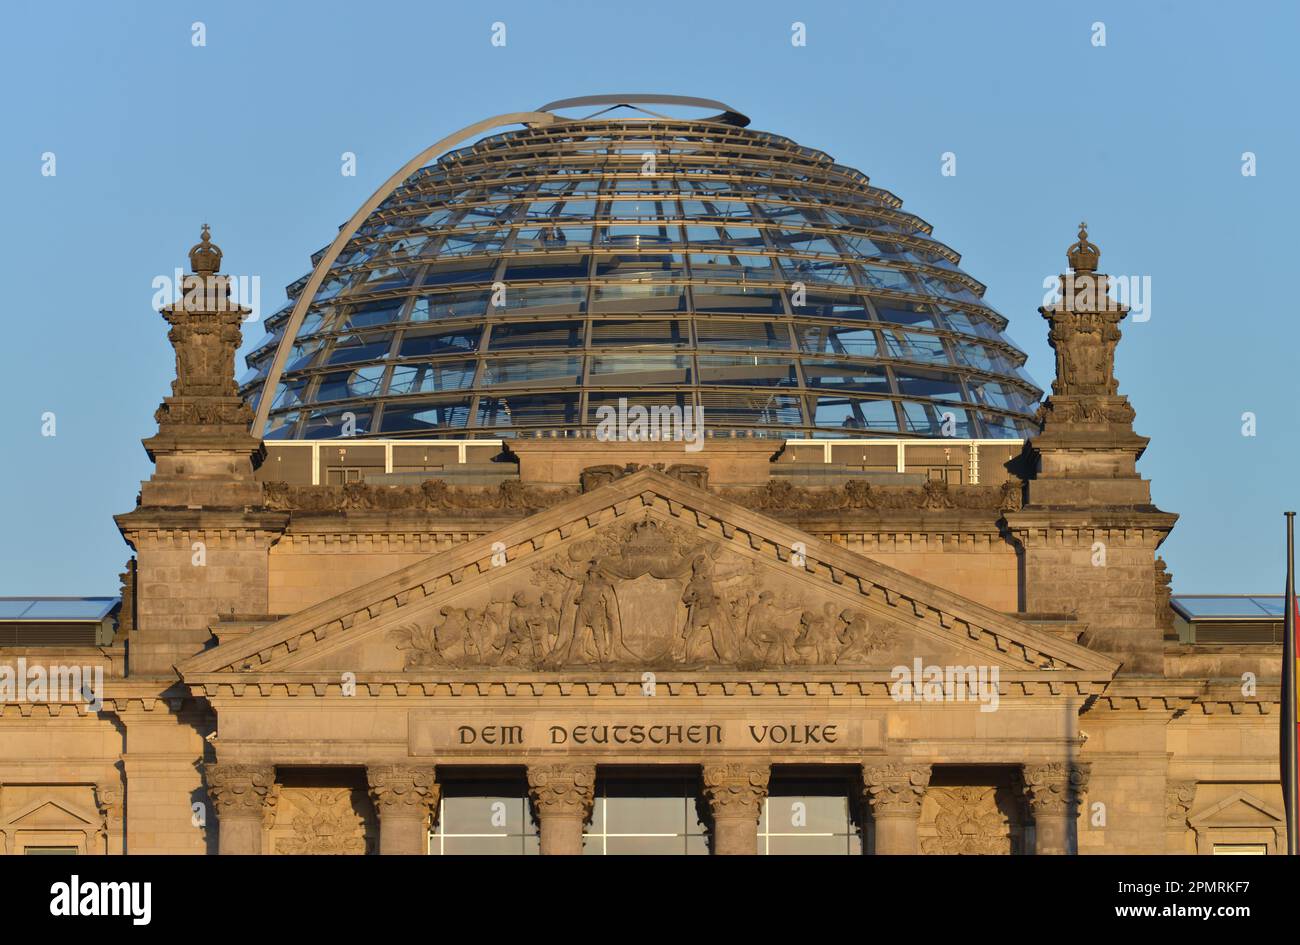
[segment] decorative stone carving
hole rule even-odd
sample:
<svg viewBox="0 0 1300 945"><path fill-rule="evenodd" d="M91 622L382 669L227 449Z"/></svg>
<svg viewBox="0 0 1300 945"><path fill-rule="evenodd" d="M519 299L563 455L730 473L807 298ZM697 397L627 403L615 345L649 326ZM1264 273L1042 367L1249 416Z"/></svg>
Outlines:
<svg viewBox="0 0 1300 945"><path fill-rule="evenodd" d="M545 489L525 486L517 480L505 480L495 487L464 487L448 485L444 480L431 478L415 486L391 486L362 483L349 483L342 485L293 485L277 481L262 483L263 507L271 510L310 512L375 511L403 510L437 512L441 515L474 514L496 511L529 513L548 508L575 495L575 490L563 488Z"/></svg>
<svg viewBox="0 0 1300 945"><path fill-rule="evenodd" d="M275 782L275 770L273 766L243 764L209 763L204 766L209 793L219 817L230 814L261 815L268 795Z"/></svg>
<svg viewBox="0 0 1300 945"><path fill-rule="evenodd" d="M767 797L771 766L740 763L706 764L702 770L703 791L715 818L738 818L751 819L756 823L760 815L762 802Z"/></svg>
<svg viewBox="0 0 1300 945"><path fill-rule="evenodd" d="M1188 827L1188 818L1190 810L1195 800L1197 782L1193 780L1176 780L1167 782L1166 793L1166 823L1168 828L1172 830L1182 830Z"/></svg>
<svg viewBox="0 0 1300 945"><path fill-rule="evenodd" d="M1011 840L1007 816L998 808L996 787L991 786L930 787L927 796L936 802L938 809L934 821L936 836L924 838L921 842L922 852L927 854L1002 855L1011 853Z"/></svg>
<svg viewBox="0 0 1300 945"><path fill-rule="evenodd" d="M281 810L291 805L294 811L289 824L291 835L279 840L276 846L276 853L300 855L360 855L366 853L364 818L354 809L351 788L308 788L294 790L280 799Z"/></svg>
<svg viewBox="0 0 1300 945"><path fill-rule="evenodd" d="M585 493L634 473L644 468L653 468L668 476L700 489L708 490L708 467L689 464L649 464L628 463L623 465L611 464L586 467L580 472L581 491Z"/></svg>
<svg viewBox="0 0 1300 945"><path fill-rule="evenodd" d="M554 814L575 816L585 820L591 813L594 797L596 771L594 765L566 764L528 766L527 775L530 796L535 809L541 817Z"/></svg>
<svg viewBox="0 0 1300 945"><path fill-rule="evenodd" d="M813 604L797 601L783 591L756 590L759 571L754 562L723 551L719 544L647 518L601 533L533 566L528 588L502 591L480 606L443 606L431 620L406 622L389 633L409 670L445 667L512 666L531 670L576 665L619 667L730 665L745 668L791 665L864 665L892 641L893 632L858 609L828 602Z"/></svg>
<svg viewBox="0 0 1300 945"><path fill-rule="evenodd" d="M780 513L809 511L816 512L847 510L902 511L942 511L958 509L1005 511L1020 509L1022 482L1016 479L999 485L967 484L953 486L938 480L928 481L919 487L879 486L863 480L851 480L837 487L800 487L782 479L771 479L762 486L746 489L723 489L720 494L726 499L751 509Z"/></svg>
<svg viewBox="0 0 1300 945"><path fill-rule="evenodd" d="M120 827L123 811L124 791L120 783L116 782L97 783L94 788L95 803L100 815L100 822L95 834L105 846L106 852L114 852L106 846L111 842L110 838L116 834L120 845L121 834Z"/></svg>
<svg viewBox="0 0 1300 945"><path fill-rule="evenodd" d="M242 340L241 323L251 311L230 300L229 278L215 274L223 253L210 240L209 227L203 225L201 241L189 251L193 273L183 280L181 299L160 311L170 326L168 336L175 353L175 374L171 396L165 399L154 415L163 433L199 433L226 432L246 433L253 414L238 394L235 376L235 354Z"/></svg>
<svg viewBox="0 0 1300 945"><path fill-rule="evenodd" d="M1048 764L1026 765L1023 769L1024 791L1030 808L1037 818L1043 814L1056 814L1070 816L1086 789L1090 772L1090 764L1053 762Z"/></svg>
<svg viewBox="0 0 1300 945"><path fill-rule="evenodd" d="M117 615L117 630L121 635L121 639L125 639L130 633L134 631L136 567L136 560L133 556L126 563L125 570L119 574L121 602Z"/></svg>
<svg viewBox="0 0 1300 945"><path fill-rule="evenodd" d="M436 781L436 772L432 766L395 765L367 766L367 779L371 796L381 816L391 813L405 813L422 815L436 808L440 797L440 788Z"/></svg>
<svg viewBox="0 0 1300 945"><path fill-rule="evenodd" d="M1173 633L1174 621L1174 616L1171 604L1172 590L1171 584L1172 577L1163 558L1157 557L1155 561L1156 613L1158 623L1166 629L1167 636L1177 636Z"/></svg>
<svg viewBox="0 0 1300 945"><path fill-rule="evenodd" d="M863 765L864 793L875 817L894 815L917 817L931 777L931 766L927 764L888 763L881 765Z"/></svg>

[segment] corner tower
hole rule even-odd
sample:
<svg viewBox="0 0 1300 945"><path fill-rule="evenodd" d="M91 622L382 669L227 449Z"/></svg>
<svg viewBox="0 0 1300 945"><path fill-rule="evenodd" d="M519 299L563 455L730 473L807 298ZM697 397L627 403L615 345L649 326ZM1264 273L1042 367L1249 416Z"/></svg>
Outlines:
<svg viewBox="0 0 1300 945"><path fill-rule="evenodd" d="M1067 251L1071 271L1060 276L1060 301L1038 310L1050 325L1049 341L1056 354L1056 374L1051 393L1038 412L1043 431L1027 443L1033 461L1023 509L1006 517L1023 550L1025 612L1075 616L1084 626L1082 643L1123 661L1123 675L1154 676L1163 673L1162 650L1167 607L1164 565L1154 554L1178 518L1152 505L1150 483L1139 475L1135 465L1150 441L1133 430L1135 411L1119 390L1113 364L1121 323L1129 309L1108 296L1108 277L1097 271L1101 250L1088 240L1086 224L1081 224L1078 239Z"/></svg>

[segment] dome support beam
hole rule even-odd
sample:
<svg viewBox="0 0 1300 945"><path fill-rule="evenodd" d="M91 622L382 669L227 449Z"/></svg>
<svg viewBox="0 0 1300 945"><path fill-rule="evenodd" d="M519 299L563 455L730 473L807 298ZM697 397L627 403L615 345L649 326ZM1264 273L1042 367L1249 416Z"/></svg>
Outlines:
<svg viewBox="0 0 1300 945"><path fill-rule="evenodd" d="M546 125L558 122L557 116L541 111L500 114L470 125L432 144L411 159L381 185L353 215L315 266L307 283L300 293L288 320L262 387L262 392L251 428L252 434L260 439L267 423L274 394L298 331L322 282L344 248L371 213L413 173L441 154L469 139L480 136L495 128L509 124Z"/></svg>

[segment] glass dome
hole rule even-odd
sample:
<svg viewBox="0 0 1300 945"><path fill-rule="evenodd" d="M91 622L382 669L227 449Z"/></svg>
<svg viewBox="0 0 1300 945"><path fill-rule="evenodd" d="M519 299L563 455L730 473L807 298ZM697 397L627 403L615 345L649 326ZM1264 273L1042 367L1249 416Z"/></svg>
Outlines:
<svg viewBox="0 0 1300 945"><path fill-rule="evenodd" d="M288 345L263 434L268 439L316 439L338 436L437 437L592 436L601 405L634 404L698 409L711 436L1023 438L1034 431L1032 416L1042 393L1021 369L1026 357L1002 335L1007 321L980 300L985 287L959 268L959 255L931 237L931 228L861 173L784 137L745 129L743 116L728 112L707 120L594 116L492 135L423 166L378 205L333 263L290 338L285 329L308 276L288 288L289 304L266 320L268 335L249 353L240 391L257 408L279 346Z"/></svg>

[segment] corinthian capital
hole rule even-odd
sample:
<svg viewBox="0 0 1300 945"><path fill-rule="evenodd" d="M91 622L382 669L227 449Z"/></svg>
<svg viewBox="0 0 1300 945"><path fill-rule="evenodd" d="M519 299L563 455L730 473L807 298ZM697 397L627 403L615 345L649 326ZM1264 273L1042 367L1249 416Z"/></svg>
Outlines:
<svg viewBox="0 0 1300 945"><path fill-rule="evenodd" d="M243 813L260 815L267 797L275 782L275 766L264 765L209 763L204 766L209 795L219 816Z"/></svg>
<svg viewBox="0 0 1300 945"><path fill-rule="evenodd" d="M1053 762L1039 765L1024 765L1023 772L1024 790L1029 806L1036 813L1069 813L1085 791L1089 780L1090 764Z"/></svg>
<svg viewBox="0 0 1300 945"><path fill-rule="evenodd" d="M886 815L898 815L919 816L921 804L930 780L932 766L925 764L886 763L881 765L863 765L864 793L875 816Z"/></svg>
<svg viewBox="0 0 1300 945"><path fill-rule="evenodd" d="M756 823L759 816L762 802L767 797L771 766L739 763L706 764L702 770L703 789L715 817L741 817L753 819Z"/></svg>
<svg viewBox="0 0 1300 945"><path fill-rule="evenodd" d="M596 772L594 765L554 764L527 767L527 774L530 796L539 815L556 814L580 815L584 819L590 814L594 800L594 791Z"/></svg>
<svg viewBox="0 0 1300 945"><path fill-rule="evenodd" d="M440 797L440 789L436 781L436 772L434 766L420 766L400 764L367 766L367 778L371 796L380 815L392 812L422 813L437 806Z"/></svg>

